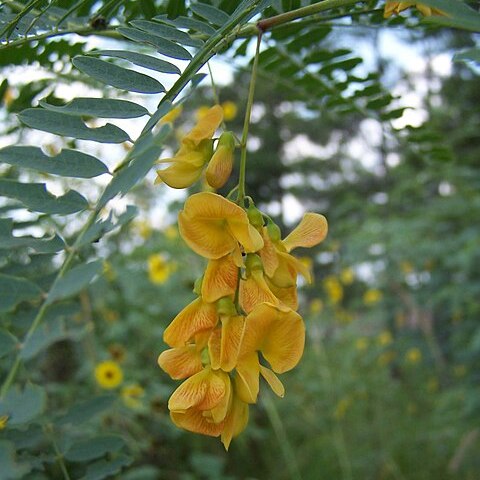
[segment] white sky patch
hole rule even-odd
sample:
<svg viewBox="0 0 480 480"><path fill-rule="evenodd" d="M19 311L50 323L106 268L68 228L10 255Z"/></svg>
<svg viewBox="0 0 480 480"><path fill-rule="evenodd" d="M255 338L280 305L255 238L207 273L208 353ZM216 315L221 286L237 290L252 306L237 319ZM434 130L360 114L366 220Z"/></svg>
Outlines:
<svg viewBox="0 0 480 480"><path fill-rule="evenodd" d="M451 55L446 53L442 53L434 57L431 62L432 69L434 73L440 76L445 77L451 75L452 71L452 62Z"/></svg>

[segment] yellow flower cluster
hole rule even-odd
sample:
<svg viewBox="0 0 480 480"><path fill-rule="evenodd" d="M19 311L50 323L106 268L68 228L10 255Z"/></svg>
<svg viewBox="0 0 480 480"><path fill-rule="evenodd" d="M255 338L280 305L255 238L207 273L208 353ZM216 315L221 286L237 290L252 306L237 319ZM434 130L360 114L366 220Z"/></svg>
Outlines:
<svg viewBox="0 0 480 480"><path fill-rule="evenodd" d="M159 284L163 284L167 282L172 273L176 270L176 264L168 260L164 255L160 254L153 254L148 259L148 268L149 278L152 283Z"/></svg>
<svg viewBox="0 0 480 480"><path fill-rule="evenodd" d="M298 247L312 247L323 241L327 233L326 217L315 213L306 213L298 226L283 240L278 226L267 216L258 210L249 198L249 208L212 192L201 192L188 197L178 219L180 235L192 250L208 260L205 272L195 285L196 298L178 314L164 332L164 341L170 348L160 354L158 361L160 367L174 379L184 381L171 396L167 405L175 425L190 431L220 438L227 450L231 442L247 425L250 404L256 404L261 376L278 396L284 396L284 388L277 375L295 368L303 353L305 333L303 318L298 314L297 285L298 273L311 282L311 269L289 252ZM222 120L221 106L211 108L183 140L181 150L172 161L172 166L158 173L164 182L173 186L185 185L200 174L191 175L188 182L184 181L185 170L191 170L193 163L183 157L202 155L202 160L195 164L200 170L206 162L202 142L210 142L207 150L211 152L212 137ZM211 187L225 183L231 170L221 165L234 148L228 139L223 142L223 133L207 170L206 178ZM210 168L217 154L222 157L217 166Z"/></svg>
<svg viewBox="0 0 480 480"><path fill-rule="evenodd" d="M303 319L296 312L298 305L296 287L298 273L310 280L310 272L303 263L289 253L296 247L311 247L321 242L327 234L327 222L321 214L307 213L297 227L283 241L278 227L270 219L265 226L262 213L251 205L247 210L217 194L205 192L190 196L179 216L180 234L190 248L209 260L204 275L196 284L197 298L180 312L164 332L164 341L172 348L159 355L159 365L174 379L186 379L171 396L168 405L174 424L190 431L213 436L220 436L227 450L232 438L244 429L248 420L248 405L257 402L260 375L264 378L277 395L284 396L284 387L276 375L295 368L303 353L305 334ZM260 353L269 366L261 364Z"/></svg>
<svg viewBox="0 0 480 480"><path fill-rule="evenodd" d="M398 14L404 10L414 6L425 16L438 15L445 15L445 13L438 9L426 6L421 3L413 2L403 2L387 1L384 8L384 18L388 18L394 14Z"/></svg>

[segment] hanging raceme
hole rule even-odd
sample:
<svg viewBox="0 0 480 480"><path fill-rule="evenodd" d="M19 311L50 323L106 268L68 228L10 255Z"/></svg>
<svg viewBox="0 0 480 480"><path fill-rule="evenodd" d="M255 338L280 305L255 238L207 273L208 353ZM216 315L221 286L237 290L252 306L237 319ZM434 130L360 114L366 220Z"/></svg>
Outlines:
<svg viewBox="0 0 480 480"><path fill-rule="evenodd" d="M168 405L173 422L180 428L210 436L219 436L227 450L232 439L244 430L248 422L249 405L257 402L261 376L278 396L283 397L285 390L277 375L293 369L302 357L305 340L305 326L302 318L297 312L297 278L300 273L307 282L311 281L311 270L289 252L298 247L313 247L325 239L328 227L325 217L316 213L306 213L298 226L283 240L278 226L255 206L253 199L244 195L246 144L258 55L258 48L253 70L242 142L242 159L238 186L225 197L214 192L200 192L188 197L178 219L180 234L190 248L208 261L204 274L195 284L194 293L198 296L178 314L164 332L164 341L171 348L161 353L158 359L159 366L174 379L183 381L170 398ZM171 165L157 172L157 183L162 181L173 188L186 188L199 180L206 165L205 174L208 184L215 189L221 188L230 176L234 162L235 136L230 132L223 132L219 138L213 138L224 117L222 106L214 105L198 118L196 125L181 141L181 146L175 157L157 162ZM238 189L236 202L230 199Z"/></svg>

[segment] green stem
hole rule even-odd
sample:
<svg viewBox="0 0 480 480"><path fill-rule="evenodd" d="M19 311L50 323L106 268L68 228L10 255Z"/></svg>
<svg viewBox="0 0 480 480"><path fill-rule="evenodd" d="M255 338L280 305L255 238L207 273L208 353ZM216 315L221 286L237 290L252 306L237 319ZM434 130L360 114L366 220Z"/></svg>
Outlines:
<svg viewBox="0 0 480 480"><path fill-rule="evenodd" d="M253 64L246 109L241 144L241 153L239 177L237 202L240 206L244 206L245 192L246 159L247 157L247 143L251 114L254 98L255 87L260 47L262 36L261 30L258 34L257 41L256 51Z"/></svg>
<svg viewBox="0 0 480 480"><path fill-rule="evenodd" d="M21 355L21 347L17 353L14 361L0 390L0 400L4 397L8 391L15 377L22 362ZM48 296L47 294L36 316L28 330L22 343L23 346L31 337L43 320L49 304L47 302ZM77 251L75 247L72 247L69 251L52 285L55 285L66 272L73 260ZM99 212L97 209L90 216L88 220L80 232L77 239L77 243L81 240L87 230L95 221Z"/></svg>
<svg viewBox="0 0 480 480"><path fill-rule="evenodd" d="M290 22L299 18L302 18L316 14L326 10L348 6L359 3L359 0L326 0L294 10L262 20L257 23L257 28L264 32L276 26Z"/></svg>
<svg viewBox="0 0 480 480"><path fill-rule="evenodd" d="M71 478L66 467L63 456L55 440L53 432L53 426L50 424L44 426L44 430L47 435L52 443L56 455L56 459L61 470L64 478L64 480L71 480Z"/></svg>

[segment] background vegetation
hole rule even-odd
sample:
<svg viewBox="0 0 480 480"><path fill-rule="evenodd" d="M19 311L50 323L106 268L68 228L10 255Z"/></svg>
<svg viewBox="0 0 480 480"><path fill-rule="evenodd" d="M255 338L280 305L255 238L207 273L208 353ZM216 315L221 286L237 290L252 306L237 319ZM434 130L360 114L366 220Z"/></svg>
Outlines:
<svg viewBox="0 0 480 480"><path fill-rule="evenodd" d="M480 172L478 49L475 42L479 15L472 9L467 23L464 9L476 2L449 2L459 11L448 20L463 29L439 28L415 12L384 21L383 2L361 2L276 28L264 36L253 115L247 171L247 193L288 232L303 208L322 213L329 219L329 239L308 254L315 273L315 284L301 287L301 312L307 324L307 343L301 365L285 376L287 395L281 400L264 391L246 429L226 453L218 440L179 431L168 419L167 400L176 385L156 365L165 326L193 296L192 287L205 262L187 249L178 235L175 216L182 204L183 194L153 184L153 162L177 147L177 137L194 123L202 108L218 101L228 110L227 125L240 136L246 100L253 39L248 21L257 13L265 18L315 2L297 1L251 2L213 1L59 2L4 2L0 8L1 128L0 149L0 367L3 385L0 404L0 479L188 479L476 479L480 470L479 447L480 272ZM147 81L87 69L93 47L124 52L110 55L123 70L127 59L145 68L132 52L152 55L156 48L170 63L142 69L166 87L168 93L157 111L159 85ZM174 31L176 45L198 53L189 65L218 51L220 60L233 66L233 83L223 82L224 65L210 64L217 87L193 72L164 39ZM138 106L110 105L106 115L94 100L66 111L54 110L74 97L132 100ZM183 111L173 123L159 122L182 89ZM52 163L40 152L56 155L73 148L77 153ZM393 40L410 46L407 56L388 50ZM156 38L151 24L128 23L151 18L165 30ZM447 73L435 68L439 59L455 59ZM412 58L421 59L421 70L411 70ZM141 107L155 113L147 124ZM127 139L137 137L145 126L147 133L132 144ZM101 159L103 163L80 156L82 152ZM58 197L46 196L39 182ZM235 171L225 193L236 184ZM43 150L17 150L20 145Z"/></svg>

